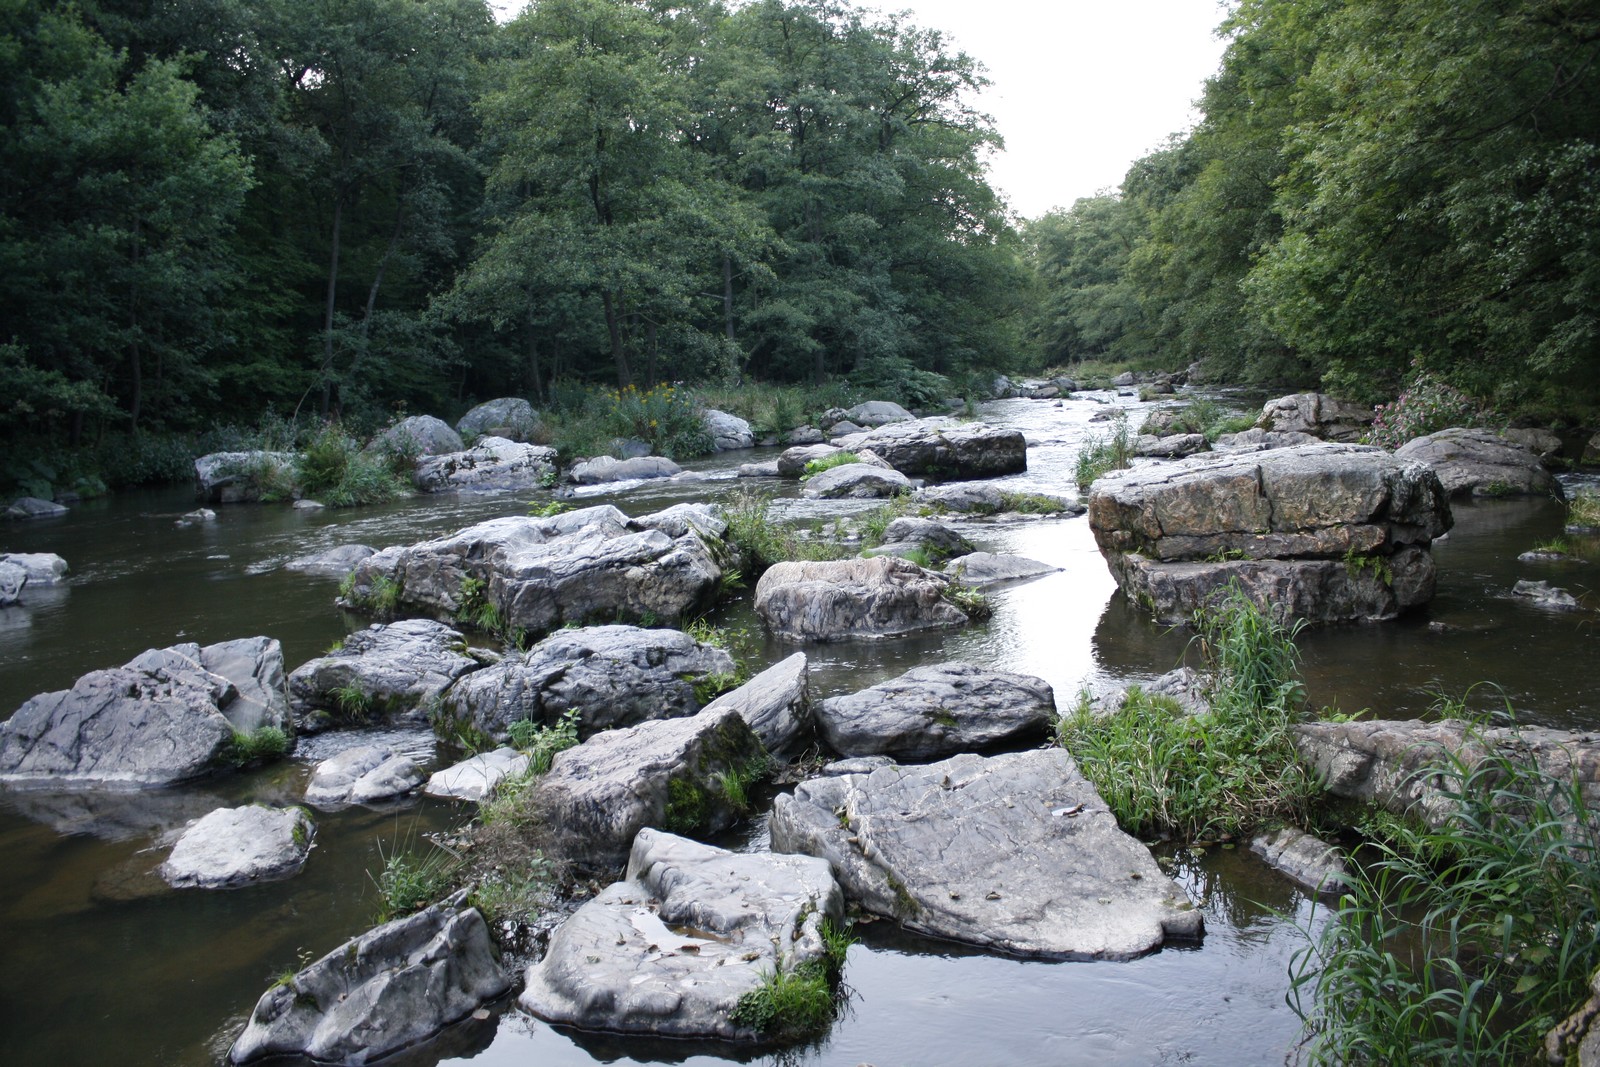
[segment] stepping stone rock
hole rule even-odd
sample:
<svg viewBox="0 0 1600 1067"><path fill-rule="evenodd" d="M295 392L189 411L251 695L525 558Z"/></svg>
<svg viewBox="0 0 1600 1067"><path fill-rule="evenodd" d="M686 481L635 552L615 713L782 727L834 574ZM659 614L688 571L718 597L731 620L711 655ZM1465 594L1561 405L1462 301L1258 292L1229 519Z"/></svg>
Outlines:
<svg viewBox="0 0 1600 1067"><path fill-rule="evenodd" d="M69 566L61 556L50 553L0 553L0 565L9 564L19 566L26 572L28 583L36 587L63 584L68 580Z"/></svg>
<svg viewBox="0 0 1600 1067"><path fill-rule="evenodd" d="M1047 749L989 757L963 755L923 767L884 767L867 774L813 779L776 798L771 824L773 849L827 858L850 901L918 932L1020 956L1059 959L1129 959L1161 947L1168 939L1193 940L1201 935L1203 922L1179 886L1162 873L1148 849L1118 828L1113 816L1066 751Z"/></svg>
<svg viewBox="0 0 1600 1067"><path fill-rule="evenodd" d="M807 856L735 853L649 828L640 830L632 846L625 881L615 883L580 908L553 935L543 960L529 968L520 1007L546 1020L587 1029L659 1036L753 1040L761 1035L731 1019L740 999L775 974L787 975L825 959L822 922L843 920L843 896L825 861Z"/></svg>
<svg viewBox="0 0 1600 1067"><path fill-rule="evenodd" d="M485 753L481 753L448 768L436 772L428 779L423 791L429 795L478 802L491 798L502 781L509 777L517 777L526 773L531 763L530 756L508 747L504 747Z"/></svg>
<svg viewBox="0 0 1600 1067"><path fill-rule="evenodd" d="M419 459L412 480L418 489L427 492L462 491L506 491L532 489L549 483L554 479L558 460L555 448L516 442L498 436L487 436L479 439L472 448Z"/></svg>
<svg viewBox="0 0 1600 1067"><path fill-rule="evenodd" d="M270 808L259 804L219 809L201 818L184 832L159 870L166 883L178 888L225 889L290 878L304 867L316 829L308 814L302 808Z"/></svg>
<svg viewBox="0 0 1600 1067"><path fill-rule="evenodd" d="M1320 893L1337 894L1349 885L1349 872L1341 850L1303 831L1292 828L1281 829L1258 835L1251 840L1250 848L1270 865L1298 884Z"/></svg>
<svg viewBox="0 0 1600 1067"><path fill-rule="evenodd" d="M288 678L289 696L300 728L313 733L340 721L366 726L375 720L398 721L422 721L424 707L438 698L454 681L485 666L484 658L469 654L463 634L441 623L421 618L374 625L346 636L341 647L296 669Z"/></svg>
<svg viewBox="0 0 1600 1067"><path fill-rule="evenodd" d="M809 499L872 499L889 497L912 491L912 484L906 476L892 469L885 469L869 463L857 462L834 467L806 479L802 495Z"/></svg>
<svg viewBox="0 0 1600 1067"><path fill-rule="evenodd" d="M883 556L875 558L812 562L781 562L768 569L757 584L754 611L777 637L822 641L893 637L968 624L968 616L942 597L950 580L897 557Z"/></svg>
<svg viewBox="0 0 1600 1067"><path fill-rule="evenodd" d="M358 746L318 763L305 790L305 801L319 807L335 807L347 804L363 804L392 799L409 792L422 783L423 777L413 760L382 746Z"/></svg>
<svg viewBox="0 0 1600 1067"><path fill-rule="evenodd" d="M973 552L949 561L944 568L945 573L963 583L981 588L1008 582L1028 579L1056 572L1062 569L1023 556L982 552Z"/></svg>

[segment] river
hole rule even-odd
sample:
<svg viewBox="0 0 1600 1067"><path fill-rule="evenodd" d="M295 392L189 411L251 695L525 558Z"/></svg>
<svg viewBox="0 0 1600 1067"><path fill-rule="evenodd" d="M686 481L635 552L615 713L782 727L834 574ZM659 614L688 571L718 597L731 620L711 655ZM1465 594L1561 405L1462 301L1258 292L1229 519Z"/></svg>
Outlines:
<svg viewBox="0 0 1600 1067"><path fill-rule="evenodd" d="M0 794L0 1062L16 1067L70 1064L216 1065L269 982L369 926L376 903L371 877L385 853L470 817L469 808L423 799L392 808L319 814L317 844L305 872L290 881L229 892L171 891L150 873L186 819L248 799L294 803L323 738L282 766L175 790L130 794ZM1115 964L1015 961L905 934L884 922L861 925L845 966L850 1008L823 1041L746 1060L794 1067L972 1064L1282 1064L1298 1041L1299 1021L1285 1003L1290 960L1319 914L1311 901L1241 848L1164 851L1208 924L1203 943ZM120 664L147 648L265 634L281 640L290 670L367 621L335 608L335 582L282 569L286 559L349 541L381 546L418 541L495 515L523 513L547 493L424 497L353 511L296 511L283 506L228 505L214 524L178 525L193 496L179 489L128 493L79 505L66 518L0 527L0 550L58 552L73 566L69 586L27 592L24 606L0 609L0 715L91 670ZM1314 704L1393 717L1423 716L1441 693L1487 708L1509 700L1523 722L1583 729L1600 725L1600 694L1582 664L1598 649L1592 614L1547 613L1508 595L1517 578L1547 578L1581 596L1596 589L1600 565L1517 563L1516 554L1560 532L1564 509L1547 499L1458 504L1455 530L1435 548L1440 591L1426 611L1392 624L1327 628L1303 636L1304 675ZM814 697L854 691L926 662L961 658L1046 678L1064 708L1083 690L1102 692L1156 677L1182 659L1188 638L1139 616L1116 593L1083 517L959 524L979 548L1031 555L1063 570L998 592L989 622L935 638L808 647ZM653 1042L567 1032L508 1009L390 1062L421 1065L719 1064L736 1053L691 1042ZM1072 495L1073 461L1097 411L1116 403L1138 424L1149 405L1108 393L1066 402L1011 400L984 405L985 420L1025 431L1030 467L1007 487ZM639 514L682 500L712 499L752 484L732 477L738 464L773 456L757 450L691 463L707 480L589 496ZM712 620L758 631L745 594ZM758 819L735 836L741 848L763 848L765 828ZM762 665L794 650L758 636ZM412 734L398 740L427 752L428 739Z"/></svg>

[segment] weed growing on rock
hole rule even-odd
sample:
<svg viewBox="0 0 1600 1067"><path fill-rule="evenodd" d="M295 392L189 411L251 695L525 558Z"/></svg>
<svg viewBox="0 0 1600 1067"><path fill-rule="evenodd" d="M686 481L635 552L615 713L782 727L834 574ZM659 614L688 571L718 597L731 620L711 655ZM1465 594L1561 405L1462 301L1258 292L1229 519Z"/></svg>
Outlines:
<svg viewBox="0 0 1600 1067"><path fill-rule="evenodd" d="M355 721L364 722L370 717L372 710L372 698L357 684L353 682L329 690L329 695L340 712L346 717Z"/></svg>
<svg viewBox="0 0 1600 1067"><path fill-rule="evenodd" d="M337 423L328 422L297 457L294 466L295 481L303 494L317 498L330 507L344 507L385 502L406 494L409 488L382 455L363 453L352 438L346 435Z"/></svg>
<svg viewBox="0 0 1600 1067"><path fill-rule="evenodd" d="M843 551L836 545L800 536L795 529L772 518L770 513L771 495L742 491L731 495L723 504L723 518L729 524L725 539L737 548L742 565L741 572L749 578L757 578L775 563L796 560L842 559Z"/></svg>
<svg viewBox="0 0 1600 1067"><path fill-rule="evenodd" d="M977 587L953 581L945 586L941 596L962 611L973 622L985 621L993 615L993 607L987 596Z"/></svg>
<svg viewBox="0 0 1600 1067"><path fill-rule="evenodd" d="M552 726L542 726L530 720L516 720L508 725L510 744L530 757L529 775L538 776L548 772L556 754L579 744L578 731L580 716L578 709L568 709Z"/></svg>
<svg viewBox="0 0 1600 1067"><path fill-rule="evenodd" d="M489 599L487 582L483 579L463 575L458 594L458 606L454 619L461 624L489 634L501 634L505 629L505 621L497 605Z"/></svg>
<svg viewBox="0 0 1600 1067"><path fill-rule="evenodd" d="M1590 490L1575 493L1569 503L1567 522L1569 527L1586 528L1600 528L1600 492Z"/></svg>
<svg viewBox="0 0 1600 1067"><path fill-rule="evenodd" d="M1125 412L1118 410L1112 421L1112 430L1107 436L1091 435L1087 437L1077 456L1075 467L1075 481L1080 491L1085 492L1098 477L1113 470L1125 469L1130 465L1132 454L1132 437Z"/></svg>
<svg viewBox="0 0 1600 1067"><path fill-rule="evenodd" d="M821 925L825 950L823 958L803 964L790 972L775 971L766 975L761 985L740 997L731 1016L732 1023L747 1027L773 1041L792 1041L816 1036L826 1031L836 1017L841 998L837 985L852 938L846 931L825 920Z"/></svg>
<svg viewBox="0 0 1600 1067"><path fill-rule="evenodd" d="M379 847L382 870L375 877L369 870L368 875L378 891L379 901L375 921L380 924L402 915L422 909L441 897L448 889L459 864L456 858L438 847L420 856L407 847L385 855Z"/></svg>
<svg viewBox="0 0 1600 1067"><path fill-rule="evenodd" d="M856 453L848 451L839 451L807 462L802 475L802 480L808 480L813 477L833 468L860 462L860 458Z"/></svg>
<svg viewBox="0 0 1600 1067"><path fill-rule="evenodd" d="M240 767L282 759L288 753L289 739L284 730L273 726L263 726L250 732L235 730L223 754L223 761L231 766Z"/></svg>

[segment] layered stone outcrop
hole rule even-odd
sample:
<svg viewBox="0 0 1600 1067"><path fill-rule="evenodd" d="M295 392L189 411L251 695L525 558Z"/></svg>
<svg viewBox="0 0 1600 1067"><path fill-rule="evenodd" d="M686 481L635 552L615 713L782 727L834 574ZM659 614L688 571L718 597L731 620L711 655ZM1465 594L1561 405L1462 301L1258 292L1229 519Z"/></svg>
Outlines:
<svg viewBox="0 0 1600 1067"><path fill-rule="evenodd" d="M1210 454L1175 463L1113 472L1096 481L1090 501L1090 522L1097 541L1123 593L1165 622L1185 622L1219 590L1236 581L1258 605L1280 617L1319 622L1389 619L1432 598L1435 573L1429 545L1453 524L1446 494L1436 474L1425 464L1407 463L1375 447L1322 443L1248 453Z"/></svg>
<svg viewBox="0 0 1600 1067"><path fill-rule="evenodd" d="M901 473L911 477L947 480L991 478L1027 470L1026 441L1021 431L995 428L979 423L964 423L943 416L906 422L890 423L876 429L835 438L831 444L851 452L871 451Z"/></svg>

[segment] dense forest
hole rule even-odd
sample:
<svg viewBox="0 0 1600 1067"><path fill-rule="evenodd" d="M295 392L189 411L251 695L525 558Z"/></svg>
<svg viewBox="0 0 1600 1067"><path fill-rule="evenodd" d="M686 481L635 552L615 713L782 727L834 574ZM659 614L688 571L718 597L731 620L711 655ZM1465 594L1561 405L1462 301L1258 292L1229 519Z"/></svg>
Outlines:
<svg viewBox="0 0 1600 1067"><path fill-rule="evenodd" d="M374 427L401 410L454 414L475 400L514 393L550 405L575 388L664 382L840 382L908 401L973 391L993 370L1032 371L1091 359L1176 368L1201 360L1215 379L1327 388L1355 399L1385 400L1425 373L1507 411L1569 411L1600 388L1600 79L1600 6L1580 0L1240 0L1221 28L1230 44L1193 130L1133 164L1120 188L1028 222L1013 219L984 170L1000 139L973 102L985 72L935 30L836 0L539 0L502 25L479 0L0 0L0 484L38 457L96 450L113 485L155 477L217 427L294 416Z"/></svg>

